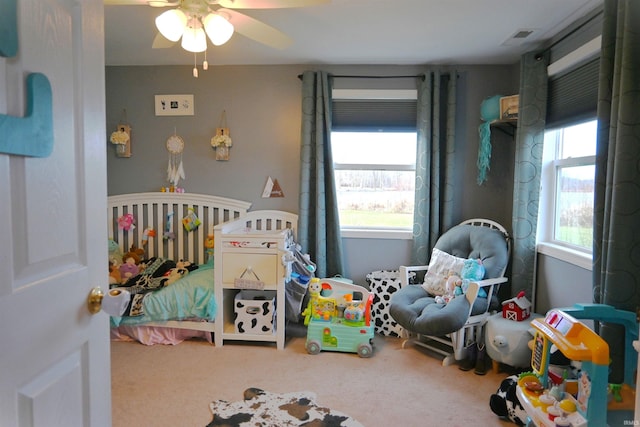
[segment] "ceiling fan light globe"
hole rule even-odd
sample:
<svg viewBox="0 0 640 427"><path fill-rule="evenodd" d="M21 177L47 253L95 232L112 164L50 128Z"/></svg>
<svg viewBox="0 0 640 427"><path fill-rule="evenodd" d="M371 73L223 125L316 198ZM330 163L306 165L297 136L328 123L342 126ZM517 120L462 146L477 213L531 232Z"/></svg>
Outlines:
<svg viewBox="0 0 640 427"><path fill-rule="evenodd" d="M211 13L205 17L203 23L206 33L213 44L217 46L223 45L225 43L230 39L234 32L234 27L229 21L219 14Z"/></svg>
<svg viewBox="0 0 640 427"><path fill-rule="evenodd" d="M182 36L181 46L187 51L196 53L205 51L207 47L206 36L204 30L201 28L187 28L184 32Z"/></svg>
<svg viewBox="0 0 640 427"><path fill-rule="evenodd" d="M175 42L180 39L185 29L187 22L187 16L180 9L173 9L162 13L155 19L156 26L160 33L169 40Z"/></svg>

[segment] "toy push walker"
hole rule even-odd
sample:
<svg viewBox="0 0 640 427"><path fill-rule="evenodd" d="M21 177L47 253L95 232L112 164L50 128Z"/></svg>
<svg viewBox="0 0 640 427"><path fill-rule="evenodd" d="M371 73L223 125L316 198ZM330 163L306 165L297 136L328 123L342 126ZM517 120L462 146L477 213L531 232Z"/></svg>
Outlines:
<svg viewBox="0 0 640 427"><path fill-rule="evenodd" d="M305 318L304 322L307 327L307 334L306 349L309 354L318 354L321 350L358 353L360 357L371 357L373 353L372 342L374 334L374 326L371 320L371 307L373 300L373 294L361 286L352 284L336 279L323 279L313 278L309 285L310 299L307 307L302 313Z"/></svg>
<svg viewBox="0 0 640 427"><path fill-rule="evenodd" d="M607 426L608 410L629 409L612 402L608 404L609 346L603 339L585 325L563 310L551 309L544 318L534 319L531 323L535 330L531 362L533 373L521 375L516 390L517 395L529 417L529 424L541 427L569 426L574 427L599 426ZM549 362L552 344L569 359L581 362L581 370L572 390L568 388L569 382L561 378L550 382ZM577 307L566 311L572 311L582 318L605 319L616 321L612 316L617 313L625 314L609 306L596 304L585 307ZM631 409L635 398L627 399ZM552 387L552 383L557 381L563 384ZM634 331L637 338L637 324ZM631 380L625 374L625 381ZM618 323L626 323L618 318ZM625 360L625 365L629 364L630 360ZM551 396L556 392L555 399ZM630 419L634 418L632 411Z"/></svg>

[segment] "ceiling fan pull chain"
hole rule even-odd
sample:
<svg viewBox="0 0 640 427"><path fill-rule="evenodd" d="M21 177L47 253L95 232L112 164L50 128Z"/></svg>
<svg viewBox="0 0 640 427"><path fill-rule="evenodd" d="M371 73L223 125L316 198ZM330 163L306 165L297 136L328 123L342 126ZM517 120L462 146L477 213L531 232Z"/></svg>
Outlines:
<svg viewBox="0 0 640 427"><path fill-rule="evenodd" d="M204 53L205 57L203 63L203 70L208 70L208 63L206 53L207 55L207 50L205 50Z"/></svg>
<svg viewBox="0 0 640 427"><path fill-rule="evenodd" d="M193 73L193 77L196 78L198 77L198 71L196 62L197 58L197 54L194 53L194 64Z"/></svg>

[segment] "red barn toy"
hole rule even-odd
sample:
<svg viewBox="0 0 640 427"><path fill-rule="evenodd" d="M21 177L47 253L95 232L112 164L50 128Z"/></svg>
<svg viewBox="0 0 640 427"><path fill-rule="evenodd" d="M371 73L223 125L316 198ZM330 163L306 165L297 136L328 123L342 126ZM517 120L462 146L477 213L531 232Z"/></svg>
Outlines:
<svg viewBox="0 0 640 427"><path fill-rule="evenodd" d="M502 314L503 318L516 321L521 321L526 319L530 317L531 311L531 304L525 295L525 291L520 291L516 297L508 300L505 300L502 304Z"/></svg>

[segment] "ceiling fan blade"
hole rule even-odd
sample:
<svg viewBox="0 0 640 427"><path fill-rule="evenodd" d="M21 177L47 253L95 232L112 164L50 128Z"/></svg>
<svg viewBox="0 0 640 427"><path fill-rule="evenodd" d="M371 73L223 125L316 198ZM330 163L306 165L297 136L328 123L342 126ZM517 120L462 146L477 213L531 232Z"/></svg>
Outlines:
<svg viewBox="0 0 640 427"><path fill-rule="evenodd" d="M331 0L219 0L218 4L223 7L233 9L264 9L287 8L292 8L312 6L331 3Z"/></svg>
<svg viewBox="0 0 640 427"><path fill-rule="evenodd" d="M154 39L152 46L152 48L156 49L159 48L170 48L174 46L176 42L173 42L165 38L162 34L158 32Z"/></svg>
<svg viewBox="0 0 640 427"><path fill-rule="evenodd" d="M103 0L105 5L142 5L156 7L167 7L172 6L174 7L180 4L179 0L174 1L166 0Z"/></svg>
<svg viewBox="0 0 640 427"><path fill-rule="evenodd" d="M220 9L216 12L228 15L230 21L233 25L235 31L244 36L271 47L279 49L284 49L292 44L292 39L288 36L280 31L262 22L236 11L228 9Z"/></svg>

